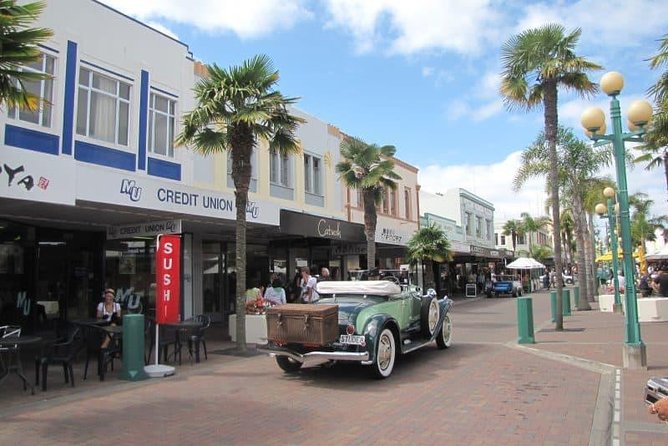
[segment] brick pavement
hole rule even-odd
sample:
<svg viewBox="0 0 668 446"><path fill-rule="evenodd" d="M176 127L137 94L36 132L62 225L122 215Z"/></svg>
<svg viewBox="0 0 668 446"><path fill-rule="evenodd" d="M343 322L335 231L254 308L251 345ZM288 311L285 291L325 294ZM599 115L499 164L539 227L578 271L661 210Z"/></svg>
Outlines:
<svg viewBox="0 0 668 446"><path fill-rule="evenodd" d="M565 332L554 332L544 322L550 314L545 293L533 295L536 326L536 344L529 347L517 346L508 338L507 324L497 323L502 336L497 342L475 342L476 323L498 317L501 307L513 305L513 300L467 301L466 306L455 306L455 329L460 321L463 341L444 352L430 347L402 358L389 381L367 380L362 366L308 367L296 376L284 375L270 358L259 356L248 358L211 354L208 363L180 368L176 377L135 383L92 380L74 391L61 385L57 373L51 380L55 390L32 397L20 393L9 398L0 392L0 444L132 444L161 442L167 444L311 444L315 443L364 444L370 439L379 444L432 444L439 441L453 444L574 445L599 444L606 432L593 434L593 429L610 424L612 403L605 398L614 394L615 372L621 365L623 316L594 311L577 313L565 319ZM668 444L668 429L647 413L641 392L649 375L668 375L667 324L642 325L642 335L647 347L649 371L620 371L620 416L616 431L609 433L621 444Z"/></svg>

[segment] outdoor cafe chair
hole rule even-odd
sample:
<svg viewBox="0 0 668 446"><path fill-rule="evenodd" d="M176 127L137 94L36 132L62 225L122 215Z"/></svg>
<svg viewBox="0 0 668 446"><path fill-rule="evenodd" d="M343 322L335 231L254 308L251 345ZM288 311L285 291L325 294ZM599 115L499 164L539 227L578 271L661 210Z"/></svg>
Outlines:
<svg viewBox="0 0 668 446"><path fill-rule="evenodd" d="M0 338L5 339L17 337L20 337L21 333L21 326L16 326L6 325L4 326L0 326ZM4 357L13 354L17 351L18 347L17 345L8 345L0 346L0 367L3 371L8 368L8 364L5 363Z"/></svg>
<svg viewBox="0 0 668 446"><path fill-rule="evenodd" d="M206 329L210 326L211 320L209 316L202 314L192 318L193 321L200 322L201 326L188 332L188 349L190 357L193 358L193 350L194 350L196 362L199 362L200 344L203 348L205 357L208 361L207 347L206 346L205 333Z"/></svg>
<svg viewBox="0 0 668 446"><path fill-rule="evenodd" d="M121 346L116 342L112 342L105 348L101 347L103 340L110 335L102 327L94 325L79 325L82 329L86 352L86 362L85 362L83 379L87 380L87 373L91 357L97 357L97 371L100 381L104 380L107 369L110 365L112 372L114 369L114 360L121 355Z"/></svg>
<svg viewBox="0 0 668 446"><path fill-rule="evenodd" d="M177 327L169 325L160 324L159 327L160 330L159 335L158 356L163 355L165 362L168 362L170 355L169 353L170 345L173 349L173 357L175 362L177 357L180 366L181 364L181 352L182 344L179 338L179 331ZM155 336L156 322L152 319L148 319L147 330L150 336L150 340L147 365L150 362L151 354L155 346Z"/></svg>
<svg viewBox="0 0 668 446"><path fill-rule="evenodd" d="M62 365L64 374L65 383L70 383L73 388L75 386L72 366L78 354L83 347L83 337L79 326L70 325L68 329L68 334L66 340L48 345L44 355L35 359L35 384L39 385L39 377L41 368L42 382L42 390L47 391L47 377L49 365Z"/></svg>

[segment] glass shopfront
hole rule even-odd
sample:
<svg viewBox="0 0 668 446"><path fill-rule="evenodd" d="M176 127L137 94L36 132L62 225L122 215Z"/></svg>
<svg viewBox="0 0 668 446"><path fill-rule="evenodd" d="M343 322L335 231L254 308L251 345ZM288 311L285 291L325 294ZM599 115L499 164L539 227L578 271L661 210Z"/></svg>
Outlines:
<svg viewBox="0 0 668 446"><path fill-rule="evenodd" d="M156 237L148 237L127 240L110 240L106 242L104 251L105 267L105 281L104 288L112 288L116 290L116 301L120 303L124 312L142 312L146 314L155 314L155 263Z"/></svg>

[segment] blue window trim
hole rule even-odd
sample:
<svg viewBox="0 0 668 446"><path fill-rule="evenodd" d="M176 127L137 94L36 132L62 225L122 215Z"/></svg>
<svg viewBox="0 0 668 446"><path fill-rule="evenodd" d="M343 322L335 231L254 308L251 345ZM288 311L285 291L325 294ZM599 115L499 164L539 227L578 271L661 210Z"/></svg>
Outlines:
<svg viewBox="0 0 668 446"><path fill-rule="evenodd" d="M171 93L156 87L152 86L151 85L151 90L153 90L165 95L169 96L173 98L178 99L179 97L178 95Z"/></svg>
<svg viewBox="0 0 668 446"><path fill-rule="evenodd" d="M135 171L136 159L135 155L131 153L107 147L80 141L75 141L75 159L79 161L130 171Z"/></svg>
<svg viewBox="0 0 668 446"><path fill-rule="evenodd" d="M59 155L59 137L56 135L16 126L9 124L5 124L5 145L38 152L54 155Z"/></svg>
<svg viewBox="0 0 668 446"><path fill-rule="evenodd" d="M65 89L63 105L63 120L62 143L62 153L68 155L72 155L74 120L76 77L77 59L77 43L68 40L67 47L65 83Z"/></svg>
<svg viewBox="0 0 668 446"><path fill-rule="evenodd" d="M150 175L174 180L181 181L181 165L179 164L155 158L148 157L148 166L147 173Z"/></svg>
<svg viewBox="0 0 668 446"><path fill-rule="evenodd" d="M114 76L122 78L134 83L134 79L133 78L123 74L114 71L93 63L86 61L82 59L81 63L94 68L105 72Z"/></svg>
<svg viewBox="0 0 668 446"><path fill-rule="evenodd" d="M142 70L141 73L140 98L139 123L138 150L138 170L146 170L146 168L147 137L149 89L149 85L150 77L148 71Z"/></svg>

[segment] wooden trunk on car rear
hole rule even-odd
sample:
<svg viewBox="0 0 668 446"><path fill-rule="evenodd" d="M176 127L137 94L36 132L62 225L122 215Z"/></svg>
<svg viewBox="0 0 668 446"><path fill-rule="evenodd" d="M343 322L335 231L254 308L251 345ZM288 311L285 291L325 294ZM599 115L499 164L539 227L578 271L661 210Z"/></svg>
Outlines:
<svg viewBox="0 0 668 446"><path fill-rule="evenodd" d="M268 340L280 343L299 343L319 345L327 344L338 339L338 305L287 304L268 308L266 315Z"/></svg>

